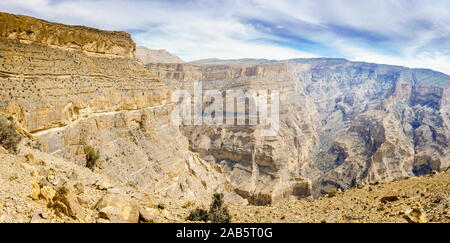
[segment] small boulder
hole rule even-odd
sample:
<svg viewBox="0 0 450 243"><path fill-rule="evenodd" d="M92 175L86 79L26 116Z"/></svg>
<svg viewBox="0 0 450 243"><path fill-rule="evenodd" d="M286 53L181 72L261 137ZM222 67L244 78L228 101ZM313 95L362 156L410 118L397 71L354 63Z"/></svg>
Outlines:
<svg viewBox="0 0 450 243"><path fill-rule="evenodd" d="M0 146L0 154L8 154L9 153L8 150L7 151L4 147Z"/></svg>
<svg viewBox="0 0 450 243"><path fill-rule="evenodd" d="M139 211L136 205L131 200L131 199L126 196L118 194L107 194L101 198L97 204L96 208L99 212L99 218L107 219L114 223L137 223L139 219Z"/></svg>
<svg viewBox="0 0 450 243"><path fill-rule="evenodd" d="M35 183L33 185L32 183L32 188L30 196L33 200L39 200L40 198L40 188L39 184Z"/></svg>
<svg viewBox="0 0 450 243"><path fill-rule="evenodd" d="M81 183L77 183L74 185L75 191L76 189L76 194L80 194L84 193L85 189L84 185Z"/></svg>
<svg viewBox="0 0 450 243"><path fill-rule="evenodd" d="M154 223L154 216L156 213L156 209L149 208L145 207L141 207L139 210L139 222L144 223Z"/></svg>
<svg viewBox="0 0 450 243"><path fill-rule="evenodd" d="M98 218L96 221L96 223L110 223L112 222L107 219L102 218Z"/></svg>
<svg viewBox="0 0 450 243"><path fill-rule="evenodd" d="M48 222L47 217L47 215L40 211L37 211L33 213L31 218L30 223L44 223Z"/></svg>
<svg viewBox="0 0 450 243"><path fill-rule="evenodd" d="M68 188L67 187L63 187L59 189L58 190L55 197L54 198L54 202L53 206L56 210L74 218L78 218L82 213L82 208L79 203L77 198L73 192Z"/></svg>
<svg viewBox="0 0 450 243"><path fill-rule="evenodd" d="M25 155L26 158L28 163L32 164L36 163L36 161L35 156L31 153L27 153L29 154Z"/></svg>
<svg viewBox="0 0 450 243"><path fill-rule="evenodd" d="M80 205L82 205L88 207L90 204L90 202L86 199L82 197L78 196L77 199Z"/></svg>
<svg viewBox="0 0 450 243"><path fill-rule="evenodd" d="M46 178L42 178L39 182L38 185L39 183L40 187L48 186L52 186L51 185L47 180Z"/></svg>
<svg viewBox="0 0 450 243"><path fill-rule="evenodd" d="M107 190L113 188L113 185L111 183L103 181L97 181L95 184L96 188L99 190Z"/></svg>
<svg viewBox="0 0 450 243"><path fill-rule="evenodd" d="M47 181L53 185L53 186L57 186L60 182L55 171L51 170L48 173L47 178L46 176Z"/></svg>
<svg viewBox="0 0 450 243"><path fill-rule="evenodd" d="M41 188L40 193L40 197L46 200L47 202L52 203L53 203L53 198L55 197L56 193L56 192L52 187L48 186L45 186Z"/></svg>
<svg viewBox="0 0 450 243"><path fill-rule="evenodd" d="M384 203L397 201L399 200L398 196L393 195L391 196L386 196L381 198L380 201L380 202Z"/></svg>
<svg viewBox="0 0 450 243"><path fill-rule="evenodd" d="M405 213L404 218L410 223L425 223L427 222L427 218L426 214L420 205L419 203L418 206L414 207L413 209L409 209L405 211Z"/></svg>

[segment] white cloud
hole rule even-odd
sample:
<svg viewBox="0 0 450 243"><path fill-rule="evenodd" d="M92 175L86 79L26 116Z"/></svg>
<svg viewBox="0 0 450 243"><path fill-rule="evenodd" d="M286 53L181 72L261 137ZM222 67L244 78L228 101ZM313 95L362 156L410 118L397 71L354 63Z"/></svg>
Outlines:
<svg viewBox="0 0 450 243"><path fill-rule="evenodd" d="M400 56L387 55L356 47L348 45L344 43L340 42L333 43L334 46L347 54L351 60L357 61L378 63L379 64L383 64L398 65L413 68L423 68L430 69L438 71L445 73L450 74L450 65L446 65L450 63L450 57L439 52L422 52L418 54L414 55L406 53Z"/></svg>
<svg viewBox="0 0 450 243"><path fill-rule="evenodd" d="M47 20L71 24L84 25L111 30L126 30L133 31L133 39L139 44L158 49L163 48L188 60L207 58L252 58L285 59L299 57L310 57L319 55L341 57L353 60L429 68L450 74L449 66L450 52L450 0L431 0L427 1L415 0L367 0L363 1L345 0L323 0L319 1L301 0L219 0L215 1L199 0L186 1L102 0L91 1L85 0L0 0L0 11L29 15ZM302 46L290 45L292 40L275 31L285 31L289 34L318 43L317 48L308 48L302 51ZM252 19L270 23L276 33L259 29L251 24ZM328 55L324 46L333 51Z"/></svg>

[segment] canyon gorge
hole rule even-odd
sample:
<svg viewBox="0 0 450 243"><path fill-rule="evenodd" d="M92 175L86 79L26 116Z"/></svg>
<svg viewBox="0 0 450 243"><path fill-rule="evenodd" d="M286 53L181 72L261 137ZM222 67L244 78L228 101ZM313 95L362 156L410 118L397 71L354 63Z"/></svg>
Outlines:
<svg viewBox="0 0 450 243"><path fill-rule="evenodd" d="M346 191L434 173L441 179L433 185L439 185L445 203L449 203L450 179L445 171L450 165L450 76L430 70L351 61L333 58L277 60L251 59L228 60L210 59L188 62L163 50L150 50L136 45L127 32L98 30L89 27L62 25L24 16L0 13L0 114L14 125L23 138L17 154L0 148L1 168L0 221L10 222L69 221L94 222L183 221L184 212L172 215L166 208L189 208L190 204L207 206L213 193L223 193L225 202L236 207L265 207L298 201L318 200L331 191ZM273 90L279 92L279 129L276 136L260 136L261 125L220 126L200 125L175 125L171 119L171 114L177 104L171 97L175 90L192 91L196 82L201 82L203 91L212 90ZM96 149L102 154L95 168L86 168L86 145ZM62 199L53 196L46 202L48 191L67 188ZM54 216L48 201L62 209L63 216Z"/></svg>

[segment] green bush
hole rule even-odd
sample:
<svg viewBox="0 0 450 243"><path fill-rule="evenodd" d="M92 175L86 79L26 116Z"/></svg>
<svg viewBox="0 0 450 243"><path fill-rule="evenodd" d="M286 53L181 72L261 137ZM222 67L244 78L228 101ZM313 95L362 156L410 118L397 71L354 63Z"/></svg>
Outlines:
<svg viewBox="0 0 450 243"><path fill-rule="evenodd" d="M100 151L95 149L94 148L90 146L86 146L84 150L85 150L86 158L86 167L93 169L94 168L96 163L100 157Z"/></svg>
<svg viewBox="0 0 450 243"><path fill-rule="evenodd" d="M217 193L213 195L213 200L211 204L209 212L203 209L199 208L196 209L191 211L187 219L187 220L192 221L210 221L213 223L230 223L231 221L231 217L226 206L227 205L224 205L223 199L224 195L220 193L221 194Z"/></svg>
<svg viewBox="0 0 450 243"><path fill-rule="evenodd" d="M7 119L3 117L0 117L0 145L2 146L10 152L12 153L16 153L17 151L17 147L21 140L22 140L22 136L17 132L13 124Z"/></svg>
<svg viewBox="0 0 450 243"><path fill-rule="evenodd" d="M209 213L206 210L199 208L196 209L192 210L187 218L187 220L192 221L208 221L209 217Z"/></svg>
<svg viewBox="0 0 450 243"><path fill-rule="evenodd" d="M222 194L217 193L213 195L213 201L210 207L209 216L209 220L213 223L230 223L231 219L231 215L230 217L227 207L224 204L223 199L224 195Z"/></svg>

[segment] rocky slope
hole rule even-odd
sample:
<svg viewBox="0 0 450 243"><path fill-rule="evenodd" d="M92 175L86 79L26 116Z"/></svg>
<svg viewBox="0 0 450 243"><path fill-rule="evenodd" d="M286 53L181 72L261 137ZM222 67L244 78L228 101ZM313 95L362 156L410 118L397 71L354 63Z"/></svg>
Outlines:
<svg viewBox="0 0 450 243"><path fill-rule="evenodd" d="M276 137L257 137L258 126L232 127L186 126L182 128L190 143L190 148L204 157L221 163L237 192L255 204L267 204L280 198L301 198L312 194L315 198L333 189L348 189L359 183L370 183L391 181L395 179L425 174L431 171L440 171L450 165L449 151L450 77L433 71L392 66L353 62L341 59L299 59L284 61L252 60L221 60L214 59L184 64L150 64L146 66L167 84L177 89L192 89L193 82L202 81L204 90L280 90L280 130ZM309 190L305 177L312 182L312 191Z"/></svg>
<svg viewBox="0 0 450 243"><path fill-rule="evenodd" d="M279 223L288 222L313 223L366 223L375 222L400 223L450 222L450 170L438 174L412 178L374 185L360 185L344 192L337 192L312 200L288 201L276 205L263 207L253 206L230 206L230 210L233 215L234 222L275 222Z"/></svg>
<svg viewBox="0 0 450 243"><path fill-rule="evenodd" d="M184 61L180 58L179 57L172 54L165 50L154 50L146 48L147 47L138 46L135 53L135 57L141 61L145 64L154 63L183 63Z"/></svg>
<svg viewBox="0 0 450 243"><path fill-rule="evenodd" d="M20 147L21 155L12 155L0 147L0 184L2 189L0 193L0 222L101 222L185 222L190 211L197 207L208 208L210 201L184 200L177 200L150 194L135 188L131 185L121 185L116 181L66 160L28 147L23 144ZM299 222L303 223L342 222L450 222L450 169L441 173L409 178L387 183L377 183L373 185L359 185L344 192L336 191L316 199L284 201L268 206L240 205L227 203L233 222ZM51 202L56 199L50 199L51 194L56 192L48 188L69 188L68 198L74 199L65 202L74 216L68 216Z"/></svg>
<svg viewBox="0 0 450 243"><path fill-rule="evenodd" d="M101 158L96 170L123 185L135 185L138 189L155 195L202 200L209 197L213 191L232 192L225 189L226 181L215 166L204 161L188 149L188 141L170 121L169 115L173 106L169 99L171 90L158 79L133 57L135 45L126 33L95 30L90 28L55 24L28 17L0 13L0 98L0 111L3 116L12 118L23 134L40 141L42 151L58 156L81 166L86 165L84 148L88 145L100 150Z"/></svg>
<svg viewBox="0 0 450 243"><path fill-rule="evenodd" d="M403 179L387 183L378 183L371 185L359 185L343 192L338 190L315 199L283 201L269 206L242 205L228 204L228 208L231 215L233 223L371 223L375 222L384 223L422 223L426 222L437 223L450 222L450 169L441 173ZM157 222L184 222L190 211L200 205L185 203L181 205L174 204L159 212ZM199 206L206 209L208 205Z"/></svg>

